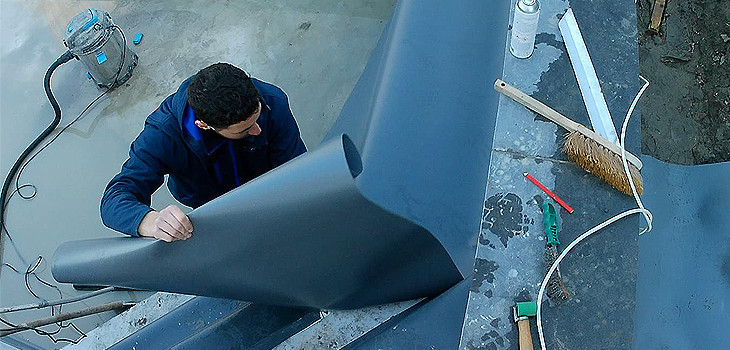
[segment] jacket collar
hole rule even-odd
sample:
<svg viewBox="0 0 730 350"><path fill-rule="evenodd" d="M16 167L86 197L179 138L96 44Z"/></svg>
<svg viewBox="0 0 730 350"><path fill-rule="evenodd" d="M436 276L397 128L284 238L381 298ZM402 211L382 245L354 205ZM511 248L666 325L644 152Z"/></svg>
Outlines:
<svg viewBox="0 0 730 350"><path fill-rule="evenodd" d="M195 124L195 114L192 108L187 104L182 116L181 121L183 131L187 139L202 147L202 152L203 150L208 157L217 151L220 147L228 142L241 142L244 146L253 147L258 146L266 143L265 138L265 132L256 136L250 136L240 140L230 140L223 137L212 131L199 129ZM262 108L266 108L261 112L268 114L271 109L262 99Z"/></svg>
<svg viewBox="0 0 730 350"><path fill-rule="evenodd" d="M194 123L195 117L194 112L187 102L187 90L194 77L193 75L183 82L173 98L172 114L177 118L185 141L199 156L210 156L224 144L228 141L214 132L208 132L197 127ZM249 147L255 147L266 144L265 129L261 135L246 138L240 141ZM262 104L265 109L262 113L270 114L271 108L262 97ZM261 94L261 92L257 86L257 80L252 78L254 85Z"/></svg>

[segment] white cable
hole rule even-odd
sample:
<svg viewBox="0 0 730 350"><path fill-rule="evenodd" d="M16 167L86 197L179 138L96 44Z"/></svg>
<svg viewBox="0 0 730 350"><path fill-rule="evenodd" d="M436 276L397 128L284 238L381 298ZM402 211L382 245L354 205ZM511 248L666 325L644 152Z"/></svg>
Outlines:
<svg viewBox="0 0 730 350"><path fill-rule="evenodd" d="M623 218L632 214L649 212L645 209L635 208L626 211L615 216L584 233L568 245L559 256L550 268L546 276L541 283L541 286L538 294L537 303L537 322L539 337L542 350L546 349L541 319L541 307L544 291L547 285L548 279L557 268L559 264L571 249L585 238L611 224Z"/></svg>
<svg viewBox="0 0 730 350"><path fill-rule="evenodd" d="M653 217L650 211L646 210L641 201L630 173L626 156L625 145L625 136L629 119L638 101L650 83L641 76L639 76L644 82L644 84L635 97L626 114L622 128L620 140L621 156L624 169L633 193L634 198L639 208L631 209L617 215L592 228L578 237L567 246L554 262L543 279L538 293L537 302L537 326L541 349L546 350L542 321L541 304L542 306L543 295L549 279L565 256L580 242L592 234L625 217L634 214L641 213L647 221L647 228L638 233L639 235L651 231Z"/></svg>
<svg viewBox="0 0 730 350"><path fill-rule="evenodd" d="M628 122L633 111L640 98L649 85L649 82L643 76L639 75L639 76L644 82L644 84L635 97L627 113L622 127L620 143L622 163L635 199L637 204L640 209L645 209L636 189L632 176L630 174L628 164L626 157L625 142L625 136L628 124ZM641 235L652 230L652 223L653 217L650 211L646 210L642 213L647 223L647 228L638 233Z"/></svg>

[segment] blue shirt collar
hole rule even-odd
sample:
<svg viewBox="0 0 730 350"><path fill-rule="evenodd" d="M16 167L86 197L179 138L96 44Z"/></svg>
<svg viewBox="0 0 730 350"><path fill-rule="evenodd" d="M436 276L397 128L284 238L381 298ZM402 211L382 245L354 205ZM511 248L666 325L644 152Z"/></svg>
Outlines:
<svg viewBox="0 0 730 350"><path fill-rule="evenodd" d="M204 148L208 156L212 155L222 145L228 140L214 133L208 133L199 128L195 124L195 114L191 106L187 105L183 114L183 125L187 134L191 136L194 140L202 142Z"/></svg>

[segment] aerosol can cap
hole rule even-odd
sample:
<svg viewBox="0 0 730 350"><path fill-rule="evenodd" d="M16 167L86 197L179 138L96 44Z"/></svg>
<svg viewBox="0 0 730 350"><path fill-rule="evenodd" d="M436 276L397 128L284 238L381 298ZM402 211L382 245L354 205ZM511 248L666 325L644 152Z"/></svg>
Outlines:
<svg viewBox="0 0 730 350"><path fill-rule="evenodd" d="M540 5L538 1L536 0L518 0L518 5L519 9L526 13L535 13L539 11L539 7Z"/></svg>

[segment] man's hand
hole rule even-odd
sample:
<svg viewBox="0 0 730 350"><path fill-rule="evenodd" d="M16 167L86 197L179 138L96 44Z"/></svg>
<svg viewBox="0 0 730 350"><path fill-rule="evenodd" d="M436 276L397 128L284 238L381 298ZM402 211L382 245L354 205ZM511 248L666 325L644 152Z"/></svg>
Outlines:
<svg viewBox="0 0 730 350"><path fill-rule="evenodd" d="M191 221L177 205L171 205L159 212L155 211L148 212L141 222L138 228L138 232L140 236L151 237L168 242L179 240L185 240L191 237L193 229Z"/></svg>

